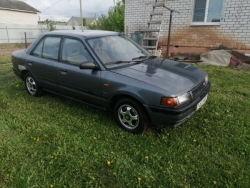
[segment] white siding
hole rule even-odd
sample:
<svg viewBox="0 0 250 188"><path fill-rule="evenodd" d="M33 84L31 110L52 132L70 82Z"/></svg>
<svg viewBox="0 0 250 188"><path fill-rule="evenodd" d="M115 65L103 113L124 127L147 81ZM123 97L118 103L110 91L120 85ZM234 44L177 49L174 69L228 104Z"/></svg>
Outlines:
<svg viewBox="0 0 250 188"><path fill-rule="evenodd" d="M37 25L38 23L38 15L35 13L30 13L14 11L6 10L1 10L0 8L0 23L16 24L20 24Z"/></svg>
<svg viewBox="0 0 250 188"><path fill-rule="evenodd" d="M0 22L0 44L3 43L24 43L25 41L25 32L26 34L27 42L30 43L34 41L40 34L44 32L48 32L48 30L47 25L30 25L10 24L1 24ZM56 25L55 28L55 30L72 30L72 26L66 26ZM75 26L76 31L77 30L81 30L81 27L79 26ZM88 28L84 27L82 28L85 30Z"/></svg>

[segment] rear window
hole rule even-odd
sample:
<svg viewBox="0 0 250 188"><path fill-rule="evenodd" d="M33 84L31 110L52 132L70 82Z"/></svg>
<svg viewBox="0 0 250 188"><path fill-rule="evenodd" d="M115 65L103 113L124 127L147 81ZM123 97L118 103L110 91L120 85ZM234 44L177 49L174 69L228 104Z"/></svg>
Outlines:
<svg viewBox="0 0 250 188"><path fill-rule="evenodd" d="M61 38L62 37L54 37L51 36L47 37L41 41L39 43L35 48L32 53L31 55L37 56L40 57L54 60L58 60L59 54L59 49Z"/></svg>

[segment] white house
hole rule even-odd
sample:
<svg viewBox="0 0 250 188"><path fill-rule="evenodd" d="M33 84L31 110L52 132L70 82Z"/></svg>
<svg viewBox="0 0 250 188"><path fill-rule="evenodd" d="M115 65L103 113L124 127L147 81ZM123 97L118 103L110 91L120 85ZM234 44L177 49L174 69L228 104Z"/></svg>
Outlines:
<svg viewBox="0 0 250 188"><path fill-rule="evenodd" d="M26 24L33 25L37 25L38 23L38 15L39 11L22 1L12 0L0 0L0 23L11 24L23 24L28 25Z"/></svg>

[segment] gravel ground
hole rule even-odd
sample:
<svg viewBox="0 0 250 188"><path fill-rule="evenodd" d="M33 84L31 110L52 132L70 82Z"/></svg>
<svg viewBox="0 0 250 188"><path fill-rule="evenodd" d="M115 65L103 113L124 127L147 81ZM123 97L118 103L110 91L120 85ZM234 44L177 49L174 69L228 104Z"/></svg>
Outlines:
<svg viewBox="0 0 250 188"><path fill-rule="evenodd" d="M25 49L25 44L0 44L0 57L6 57L11 56L11 55L15 50L24 49Z"/></svg>

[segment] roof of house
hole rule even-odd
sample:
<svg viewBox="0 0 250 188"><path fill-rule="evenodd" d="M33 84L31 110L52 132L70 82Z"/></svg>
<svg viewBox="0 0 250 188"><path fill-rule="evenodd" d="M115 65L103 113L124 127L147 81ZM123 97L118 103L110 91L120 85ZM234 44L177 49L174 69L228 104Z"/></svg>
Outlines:
<svg viewBox="0 0 250 188"><path fill-rule="evenodd" d="M94 18L85 18L86 22L86 24L90 24L95 20L96 20L95 16Z"/></svg>
<svg viewBox="0 0 250 188"><path fill-rule="evenodd" d="M68 24L70 20L74 20L73 19L77 21L80 25L81 23L81 17L77 17L73 16L73 18L72 16L68 22L67 22ZM86 25L90 24L97 18L84 18L86 21Z"/></svg>
<svg viewBox="0 0 250 188"><path fill-rule="evenodd" d="M80 25L81 21L81 18L79 17L73 17L75 16L71 17L67 23L68 23L72 20L76 20Z"/></svg>
<svg viewBox="0 0 250 188"><path fill-rule="evenodd" d="M38 11L38 10L34 8L22 1L14 0L0 0L0 9L10 10L17 11L28 12L37 13L41 11Z"/></svg>

